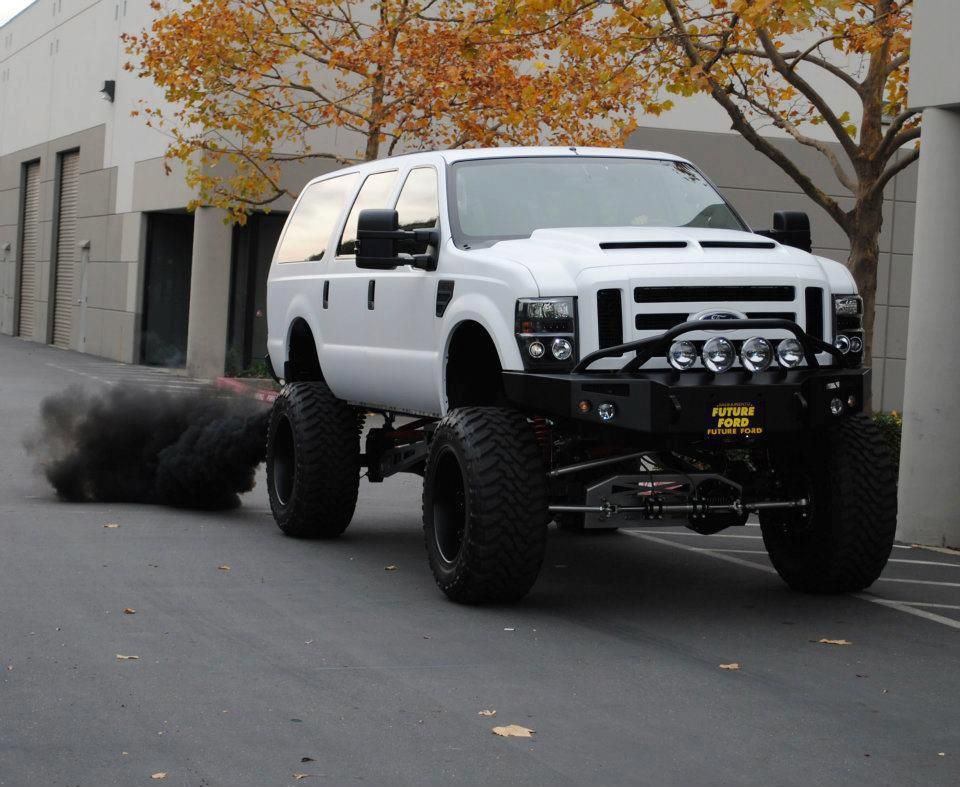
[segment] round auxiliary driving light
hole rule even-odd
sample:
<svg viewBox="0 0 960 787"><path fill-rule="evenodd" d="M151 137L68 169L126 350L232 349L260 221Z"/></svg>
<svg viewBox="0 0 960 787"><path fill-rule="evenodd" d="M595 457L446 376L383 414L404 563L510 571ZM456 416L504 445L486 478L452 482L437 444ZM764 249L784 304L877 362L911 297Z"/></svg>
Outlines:
<svg viewBox="0 0 960 787"><path fill-rule="evenodd" d="M834 397L830 402L830 410L833 416L837 416L841 415L843 411L844 407L843 403L841 399Z"/></svg>
<svg viewBox="0 0 960 787"><path fill-rule="evenodd" d="M706 342L703 349L702 358L706 368L715 373L724 373L732 367L735 359L735 350L731 342L722 337L714 337Z"/></svg>
<svg viewBox="0 0 960 787"><path fill-rule="evenodd" d="M743 345L741 352L741 360L745 368L752 372L762 372L769 368L773 360L773 349L769 342L765 339L760 337L754 337L747 340Z"/></svg>
<svg viewBox="0 0 960 787"><path fill-rule="evenodd" d="M687 341L676 341L670 347L667 356L669 363L673 368L681 371L689 369L696 363L697 357L697 353L695 345L691 342Z"/></svg>
<svg viewBox="0 0 960 787"><path fill-rule="evenodd" d="M835 337L834 344L835 348L839 350L843 354L849 353L851 349L851 341L847 336L840 334Z"/></svg>
<svg viewBox="0 0 960 787"><path fill-rule="evenodd" d="M786 368L794 368L800 365L804 357L803 347L797 339L785 339L778 344L777 349L777 357L780 365Z"/></svg>
<svg viewBox="0 0 960 787"><path fill-rule="evenodd" d="M542 358L545 352L545 347L540 341L533 341L528 346L528 353L532 358L537 359Z"/></svg>
<svg viewBox="0 0 960 787"><path fill-rule="evenodd" d="M571 358L573 351L573 344L567 339L561 338L554 339L551 347L551 351L554 358L559 361L565 361Z"/></svg>
<svg viewBox="0 0 960 787"><path fill-rule="evenodd" d="M616 408L614 404L609 402L598 404L597 409L597 413L602 421L610 421L616 416Z"/></svg>
<svg viewBox="0 0 960 787"><path fill-rule="evenodd" d="M850 338L850 351L854 353L860 353L863 349L863 341L859 336L855 336Z"/></svg>

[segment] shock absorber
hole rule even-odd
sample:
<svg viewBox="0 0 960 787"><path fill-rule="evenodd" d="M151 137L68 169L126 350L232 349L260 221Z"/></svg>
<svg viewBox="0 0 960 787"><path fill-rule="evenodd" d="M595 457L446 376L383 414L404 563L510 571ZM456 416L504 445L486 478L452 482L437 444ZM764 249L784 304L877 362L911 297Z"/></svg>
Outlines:
<svg viewBox="0 0 960 787"><path fill-rule="evenodd" d="M550 468L551 454L552 431L550 424L544 416L533 416L530 420L535 435L543 456L546 467Z"/></svg>

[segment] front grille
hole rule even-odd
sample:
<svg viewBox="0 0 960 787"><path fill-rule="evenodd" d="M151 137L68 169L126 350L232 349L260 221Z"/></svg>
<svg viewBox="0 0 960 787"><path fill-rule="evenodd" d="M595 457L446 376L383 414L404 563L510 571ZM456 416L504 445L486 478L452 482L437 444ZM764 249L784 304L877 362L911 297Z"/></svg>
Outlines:
<svg viewBox="0 0 960 787"><path fill-rule="evenodd" d="M742 285L738 286L676 286L634 287L634 300L638 303L731 302L789 302L795 299L795 288L791 286L765 285Z"/></svg>
<svg viewBox="0 0 960 787"><path fill-rule="evenodd" d="M623 326L622 295L620 289L602 289L597 292L597 311L599 348L604 348L618 345L623 343Z"/></svg>
<svg viewBox="0 0 960 787"><path fill-rule="evenodd" d="M806 332L813 337L820 339L824 338L824 297L823 289L818 287L807 287L805 290L805 306Z"/></svg>
<svg viewBox="0 0 960 787"><path fill-rule="evenodd" d="M638 331L663 330L668 330L688 320L690 315L686 313L651 313L635 315L635 326ZM751 319L781 319L796 321L796 314L792 312L749 312L745 315Z"/></svg>

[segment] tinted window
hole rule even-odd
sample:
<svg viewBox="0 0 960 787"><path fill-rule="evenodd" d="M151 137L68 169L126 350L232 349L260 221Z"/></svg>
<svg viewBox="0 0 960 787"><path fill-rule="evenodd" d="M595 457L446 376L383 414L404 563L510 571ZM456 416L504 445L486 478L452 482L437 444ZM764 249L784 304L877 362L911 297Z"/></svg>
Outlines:
<svg viewBox="0 0 960 787"><path fill-rule="evenodd" d="M387 199L396 179L396 170L393 171L373 174L367 177L359 192L346 222L337 251L337 255L352 255L356 253L356 237L359 214L361 210L387 207Z"/></svg>
<svg viewBox="0 0 960 787"><path fill-rule="evenodd" d="M451 221L457 242L474 246L509 238L529 237L536 229L588 227L704 227L741 230L745 228L718 192L692 166L684 162L634 158L559 156L462 161L451 166Z"/></svg>
<svg viewBox="0 0 960 787"><path fill-rule="evenodd" d="M437 178L436 170L431 167L412 169L407 177L398 199L397 208L400 229L431 228L437 226L439 215ZM426 252L426 244L416 244L404 242L399 245L399 251L407 253L421 254Z"/></svg>
<svg viewBox="0 0 960 787"><path fill-rule="evenodd" d="M279 263L307 261L317 261L322 259L347 198L357 183L358 174L350 174L315 183L307 187L289 221L276 256Z"/></svg>

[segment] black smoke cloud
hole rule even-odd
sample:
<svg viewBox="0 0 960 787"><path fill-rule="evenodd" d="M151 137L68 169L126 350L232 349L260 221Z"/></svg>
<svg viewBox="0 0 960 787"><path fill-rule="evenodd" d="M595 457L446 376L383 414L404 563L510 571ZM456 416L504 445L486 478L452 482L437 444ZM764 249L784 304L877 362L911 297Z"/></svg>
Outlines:
<svg viewBox="0 0 960 787"><path fill-rule="evenodd" d="M225 397L208 391L186 394L176 394L123 385L96 393L76 386L42 401L39 426L24 442L60 498L70 501L132 502L211 510L239 506L238 494L253 488L256 467L264 458L269 411L260 403L236 397Z"/></svg>

